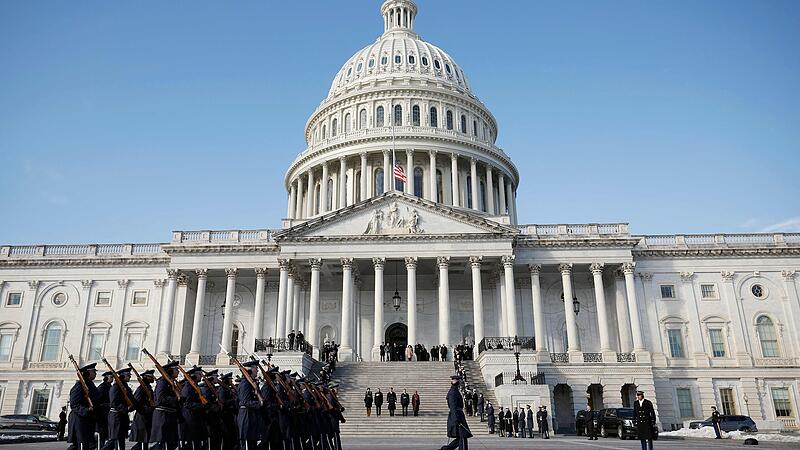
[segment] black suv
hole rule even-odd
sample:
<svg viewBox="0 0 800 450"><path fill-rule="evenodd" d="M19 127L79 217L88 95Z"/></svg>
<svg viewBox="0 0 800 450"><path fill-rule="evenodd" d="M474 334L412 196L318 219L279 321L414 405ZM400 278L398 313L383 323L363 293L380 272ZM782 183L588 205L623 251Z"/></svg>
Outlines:
<svg viewBox="0 0 800 450"><path fill-rule="evenodd" d="M605 438L612 434L617 435L620 440L637 438L638 433L634 420L634 412L633 408L607 408L599 411L600 415L599 422L599 435ZM658 429L654 426L653 435L653 439L658 440Z"/></svg>
<svg viewBox="0 0 800 450"><path fill-rule="evenodd" d="M588 435L588 416L590 412L585 410L581 410L576 413L576 434L579 436L584 435ZM598 432L598 423L600 415L600 411L591 410L592 420L595 428L595 432Z"/></svg>
<svg viewBox="0 0 800 450"><path fill-rule="evenodd" d="M0 429L4 432L29 432L33 431L44 432L57 432L57 423L44 416L39 415L21 414L13 414L0 416Z"/></svg>
<svg viewBox="0 0 800 450"><path fill-rule="evenodd" d="M720 430L727 432L735 431L754 432L758 431L756 424L749 416L739 415L721 415ZM713 427L712 420L713 419L709 418L704 421L696 421L690 422L690 429L695 429L705 427Z"/></svg>

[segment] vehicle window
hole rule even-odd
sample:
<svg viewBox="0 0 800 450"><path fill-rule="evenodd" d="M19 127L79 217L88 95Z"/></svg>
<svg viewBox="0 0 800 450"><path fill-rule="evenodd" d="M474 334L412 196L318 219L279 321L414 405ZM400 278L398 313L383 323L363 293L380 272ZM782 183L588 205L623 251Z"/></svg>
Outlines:
<svg viewBox="0 0 800 450"><path fill-rule="evenodd" d="M634 418L634 414L633 409L624 408L626 409L618 409L617 412L617 416L623 418Z"/></svg>

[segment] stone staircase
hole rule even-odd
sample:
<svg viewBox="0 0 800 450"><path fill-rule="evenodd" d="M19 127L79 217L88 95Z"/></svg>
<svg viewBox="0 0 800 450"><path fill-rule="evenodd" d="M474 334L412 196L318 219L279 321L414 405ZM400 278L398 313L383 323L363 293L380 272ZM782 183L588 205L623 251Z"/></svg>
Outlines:
<svg viewBox="0 0 800 450"><path fill-rule="evenodd" d="M487 386L483 381L483 375L479 364L474 361L463 361L463 364L468 384L474 388L477 387L478 391L484 394L485 403L491 402L497 412L498 403L494 393L494 390Z"/></svg>
<svg viewBox="0 0 800 450"><path fill-rule="evenodd" d="M453 373L453 366L451 362L339 362L333 377L339 384L339 397L342 404L347 410L343 413L348 422L341 425L341 433L345 436L391 436L396 437L406 435L441 437L446 435L448 410L446 396L450 386L450 377ZM400 395L405 388L411 396L415 389L419 392L421 403L419 416L414 417L409 406L409 415L405 417L401 416ZM367 387L371 388L374 394L379 387L385 396L381 416L377 416L374 404L371 417L367 417L363 399ZM398 395L397 409L394 418L388 414L386 394L391 386ZM479 417L467 417L472 433L480 435L488 433L486 423L480 423ZM473 375L475 380L480 379L480 375ZM490 395L494 398L493 394L484 392L485 396Z"/></svg>

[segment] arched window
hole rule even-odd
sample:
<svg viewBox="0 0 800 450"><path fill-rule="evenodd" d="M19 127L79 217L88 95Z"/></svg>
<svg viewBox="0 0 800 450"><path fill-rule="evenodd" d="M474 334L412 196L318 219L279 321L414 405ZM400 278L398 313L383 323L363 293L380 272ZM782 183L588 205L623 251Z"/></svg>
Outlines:
<svg viewBox="0 0 800 450"><path fill-rule="evenodd" d="M366 128L367 124L367 113L365 109L361 109L360 113L359 114L359 129L363 129Z"/></svg>
<svg viewBox="0 0 800 450"><path fill-rule="evenodd" d="M382 168L380 168L375 170L374 185L374 195L377 196L384 194L384 173Z"/></svg>
<svg viewBox="0 0 800 450"><path fill-rule="evenodd" d="M51 322L46 326L43 338L43 344L42 348L41 361L56 361L59 357L59 351L61 347L62 327L60 323L56 322Z"/></svg>
<svg viewBox="0 0 800 450"><path fill-rule="evenodd" d="M322 128L322 138L323 140L327 138L326 131L326 125L323 125Z"/></svg>
<svg viewBox="0 0 800 450"><path fill-rule="evenodd" d="M473 135L477 137L478 135L478 123L477 121L473 121Z"/></svg>
<svg viewBox="0 0 800 450"><path fill-rule="evenodd" d="M418 105L414 105L412 109L412 126L420 126L420 109Z"/></svg>
<svg viewBox="0 0 800 450"><path fill-rule="evenodd" d="M333 209L334 184L333 179L329 178L327 182L327 190L326 197L327 195L326 204L326 210L329 211Z"/></svg>
<svg viewBox="0 0 800 450"><path fill-rule="evenodd" d="M761 346L762 356L766 358L773 357L779 357L778 341L773 322L768 316L762 316L757 319L757 331Z"/></svg>
<svg viewBox="0 0 800 450"><path fill-rule="evenodd" d="M337 134L338 122L337 118L334 118L332 121L331 136L336 138Z"/></svg>
<svg viewBox="0 0 800 450"><path fill-rule="evenodd" d="M480 180L479 187L479 199L478 206L481 211L486 211L486 207L485 186L485 182L482 180Z"/></svg>
<svg viewBox="0 0 800 450"><path fill-rule="evenodd" d="M472 180L470 175L469 174L466 178L466 192L467 202L466 207L468 208L472 208L473 201L472 194L472 190L471 188L472 184Z"/></svg>
<svg viewBox="0 0 800 450"><path fill-rule="evenodd" d="M400 105L395 105L394 108L393 120L394 126L402 126L402 106Z"/></svg>
<svg viewBox="0 0 800 450"><path fill-rule="evenodd" d="M351 117L350 113L345 114L344 123L344 132L347 133L351 131Z"/></svg>
<svg viewBox="0 0 800 450"><path fill-rule="evenodd" d="M447 130L453 130L453 116L452 111L447 110L446 115L446 126Z"/></svg>
<svg viewBox="0 0 800 450"><path fill-rule="evenodd" d="M424 177L422 168L419 167L415 167L413 177L414 175L414 195L418 197L423 197L423 181Z"/></svg>
<svg viewBox="0 0 800 450"><path fill-rule="evenodd" d="M437 202L443 202L444 196L444 186L442 173L441 171L437 169L436 172L436 179L437 187L436 185L437 193Z"/></svg>
<svg viewBox="0 0 800 450"><path fill-rule="evenodd" d="M376 110L376 127L383 127L385 122L384 119L384 107L382 106L378 106Z"/></svg>
<svg viewBox="0 0 800 450"><path fill-rule="evenodd" d="M438 127L438 121L437 110L435 107L431 107L430 110L430 126L433 127Z"/></svg>
<svg viewBox="0 0 800 450"><path fill-rule="evenodd" d="M466 117L465 115L461 115L460 122L461 128L461 132L465 134L467 133L467 122Z"/></svg>

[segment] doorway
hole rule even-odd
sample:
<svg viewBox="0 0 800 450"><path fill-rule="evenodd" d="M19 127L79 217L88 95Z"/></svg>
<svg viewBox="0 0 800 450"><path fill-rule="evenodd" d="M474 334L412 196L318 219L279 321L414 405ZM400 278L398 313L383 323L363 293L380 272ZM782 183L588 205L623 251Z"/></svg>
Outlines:
<svg viewBox="0 0 800 450"><path fill-rule="evenodd" d="M408 332L407 327L404 323L397 322L387 327L385 334L385 342L389 347L388 353L391 361L401 361L405 360L405 349L408 344Z"/></svg>

